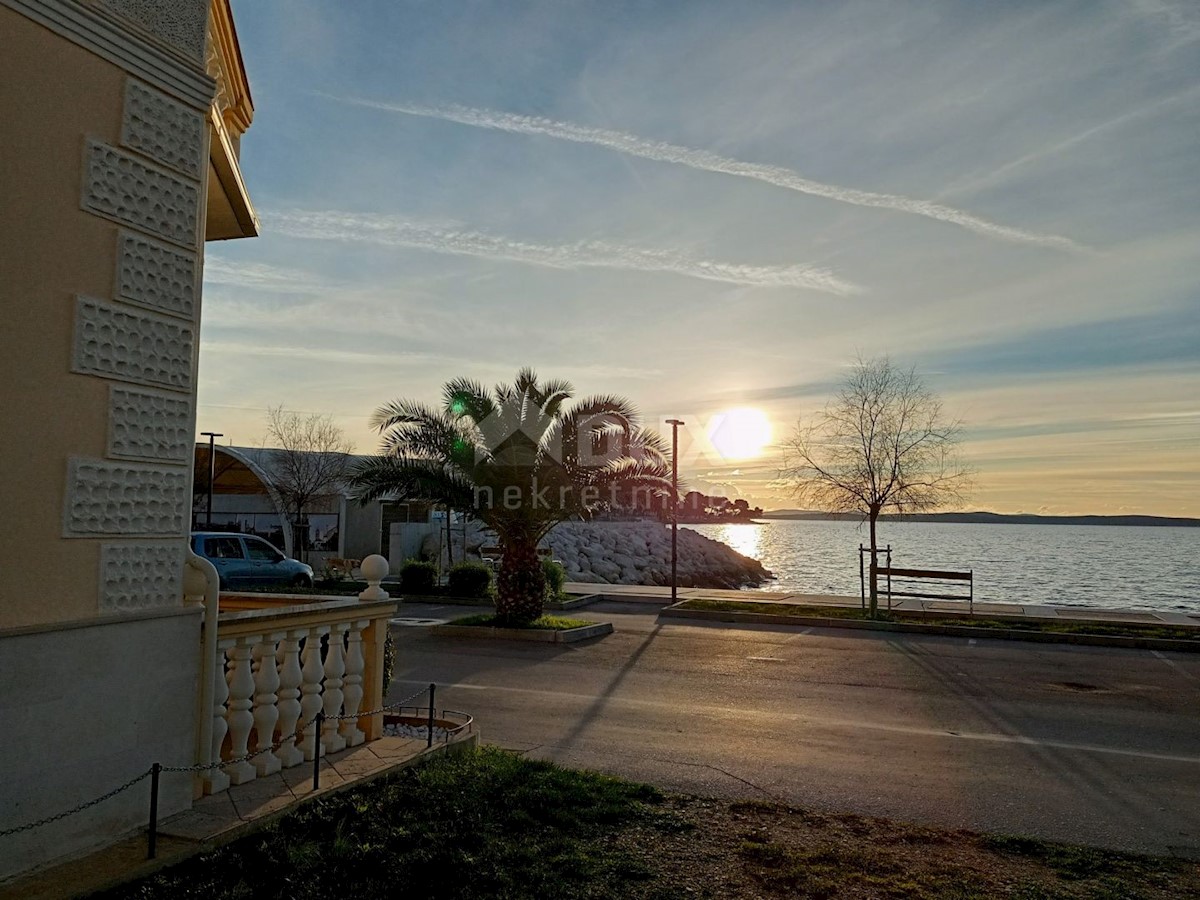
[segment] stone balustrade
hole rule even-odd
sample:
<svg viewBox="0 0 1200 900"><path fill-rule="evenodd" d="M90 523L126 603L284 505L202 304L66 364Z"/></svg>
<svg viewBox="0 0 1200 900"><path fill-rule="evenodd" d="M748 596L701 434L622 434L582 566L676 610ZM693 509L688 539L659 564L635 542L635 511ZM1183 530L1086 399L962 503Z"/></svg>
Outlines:
<svg viewBox="0 0 1200 900"><path fill-rule="evenodd" d="M395 601L363 601L356 599L319 599L254 595L222 595L217 623L211 704L211 734L208 747L198 750L199 765L227 759L228 764L202 773L204 793L214 793L348 747L383 736L382 714L355 716L359 710L378 710L383 704L384 645L389 620L395 613ZM322 711L327 719L318 736L316 718Z"/></svg>

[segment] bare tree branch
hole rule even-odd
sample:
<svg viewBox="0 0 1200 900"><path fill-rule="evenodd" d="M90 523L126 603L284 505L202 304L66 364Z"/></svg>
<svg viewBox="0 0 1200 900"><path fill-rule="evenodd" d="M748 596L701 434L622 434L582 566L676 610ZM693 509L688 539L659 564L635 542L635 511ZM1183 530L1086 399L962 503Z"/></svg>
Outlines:
<svg viewBox="0 0 1200 900"><path fill-rule="evenodd" d="M347 481L350 471L352 446L330 416L315 414L304 416L287 410L282 405L267 409L267 441L273 445L272 465L269 474L273 484L285 504L294 535L303 523L305 514L317 503L335 495Z"/></svg>
<svg viewBox="0 0 1200 900"><path fill-rule="evenodd" d="M876 524L880 513L889 509L901 514L961 504L971 484L971 472L958 457L957 448L963 434L959 420L945 420L941 400L930 391L913 369L897 369L887 357L868 360L859 358L835 397L815 418L799 422L791 439L785 445L781 479L790 485L797 499L815 508L833 512L860 512L869 523L871 550L876 551ZM872 583L872 607L874 611L875 587Z"/></svg>

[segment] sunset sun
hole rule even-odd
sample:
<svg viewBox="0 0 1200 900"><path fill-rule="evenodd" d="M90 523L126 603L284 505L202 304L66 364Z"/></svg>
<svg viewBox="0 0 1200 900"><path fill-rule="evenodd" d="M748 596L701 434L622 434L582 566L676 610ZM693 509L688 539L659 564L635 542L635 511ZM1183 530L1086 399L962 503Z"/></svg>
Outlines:
<svg viewBox="0 0 1200 900"><path fill-rule="evenodd" d="M772 432L770 422L760 409L749 407L739 407L718 413L712 417L707 430L709 441L720 456L727 460L744 459L759 456L771 439Z"/></svg>

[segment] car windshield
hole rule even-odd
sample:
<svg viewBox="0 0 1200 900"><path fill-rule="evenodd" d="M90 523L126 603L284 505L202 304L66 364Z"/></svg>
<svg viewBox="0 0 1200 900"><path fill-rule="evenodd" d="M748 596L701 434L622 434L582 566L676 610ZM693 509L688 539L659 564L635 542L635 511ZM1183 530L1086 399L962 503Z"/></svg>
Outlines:
<svg viewBox="0 0 1200 900"><path fill-rule="evenodd" d="M204 545L204 555L211 559L240 559L244 558L240 540L234 537L217 537L206 539Z"/></svg>

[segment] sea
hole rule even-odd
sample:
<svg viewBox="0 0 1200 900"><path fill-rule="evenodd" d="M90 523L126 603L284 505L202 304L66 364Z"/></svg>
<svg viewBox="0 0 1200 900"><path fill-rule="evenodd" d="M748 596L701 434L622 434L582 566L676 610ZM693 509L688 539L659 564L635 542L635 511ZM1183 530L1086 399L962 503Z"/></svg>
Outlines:
<svg viewBox="0 0 1200 900"><path fill-rule="evenodd" d="M1200 612L1200 527L983 524L883 521L878 526L879 546L892 545L892 567L973 571L975 600L1014 602L1113 609L1124 608ZM760 560L776 577L757 589L860 596L859 545L868 543L867 526L848 521L800 520L767 520L757 523L683 526L724 542L743 554ZM941 588L948 593L960 593L957 587Z"/></svg>

